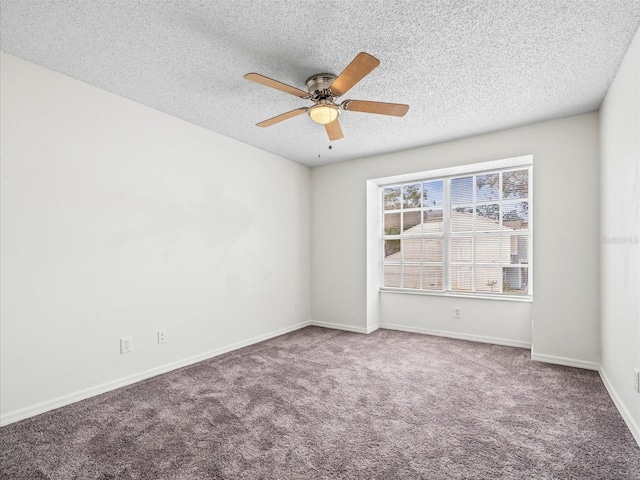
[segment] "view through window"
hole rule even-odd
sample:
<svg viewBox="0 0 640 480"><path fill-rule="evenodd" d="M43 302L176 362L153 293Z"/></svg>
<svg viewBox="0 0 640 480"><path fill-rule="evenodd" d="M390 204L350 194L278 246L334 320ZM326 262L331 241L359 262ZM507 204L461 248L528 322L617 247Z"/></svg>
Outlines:
<svg viewBox="0 0 640 480"><path fill-rule="evenodd" d="M531 167L517 168L417 181L382 187L383 221L383 248L384 288L491 295L530 296L530 271L529 267L531 230L530 215Z"/></svg>

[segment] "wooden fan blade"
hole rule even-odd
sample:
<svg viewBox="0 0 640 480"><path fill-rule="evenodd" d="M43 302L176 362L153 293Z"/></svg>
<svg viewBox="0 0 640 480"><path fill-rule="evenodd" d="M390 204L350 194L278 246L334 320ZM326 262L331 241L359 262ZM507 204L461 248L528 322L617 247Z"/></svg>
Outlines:
<svg viewBox="0 0 640 480"><path fill-rule="evenodd" d="M376 58L364 52L360 52L338 77L334 80L330 86L330 90L339 96L344 94L380 64L380 61Z"/></svg>
<svg viewBox="0 0 640 480"><path fill-rule="evenodd" d="M339 121L337 119L332 122L324 125L329 139L329 140L333 141L338 140L344 137Z"/></svg>
<svg viewBox="0 0 640 480"><path fill-rule="evenodd" d="M267 127L304 113L308 110L308 107L303 107L298 109L297 109L284 113L261 122L256 124L257 126L262 127Z"/></svg>
<svg viewBox="0 0 640 480"><path fill-rule="evenodd" d="M343 108L348 111L353 111L378 114L395 116L400 117L404 116L407 112L409 108L409 105L403 104L388 103L371 101L355 100L349 100L343 103Z"/></svg>
<svg viewBox="0 0 640 480"><path fill-rule="evenodd" d="M278 81L256 73L249 73L244 76L245 80L246 79L293 95L297 96L301 98L308 98L310 93L297 88Z"/></svg>

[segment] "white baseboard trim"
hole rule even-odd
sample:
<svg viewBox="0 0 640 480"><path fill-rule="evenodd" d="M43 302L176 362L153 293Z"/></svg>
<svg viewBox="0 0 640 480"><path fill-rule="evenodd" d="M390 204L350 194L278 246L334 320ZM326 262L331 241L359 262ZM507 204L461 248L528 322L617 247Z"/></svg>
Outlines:
<svg viewBox="0 0 640 480"><path fill-rule="evenodd" d="M380 328L385 329L394 330L438 336L456 339L472 341L520 348L531 349L531 343L522 341L500 338L461 333L455 332L436 330L424 328L385 323L381 323Z"/></svg>
<svg viewBox="0 0 640 480"><path fill-rule="evenodd" d="M598 371L599 367L599 363L593 362L564 357L542 354L531 352L531 360L547 363L578 368Z"/></svg>
<svg viewBox="0 0 640 480"><path fill-rule="evenodd" d="M309 325L315 326L332 329L341 330L357 333L368 334L378 329L381 325L377 325L366 328L340 324L328 322L323 322L319 321L311 320Z"/></svg>
<svg viewBox="0 0 640 480"><path fill-rule="evenodd" d="M306 321L229 345L157 367L119 379L69 394L31 406L3 414L0 418L0 427L49 411L135 383L180 368L190 365L251 345L309 326L310 322Z"/></svg>
<svg viewBox="0 0 640 480"><path fill-rule="evenodd" d="M618 410L638 445L640 446L640 427L635 422L631 415L623 403L603 369L601 364L598 369L598 373L599 373L604 385Z"/></svg>
<svg viewBox="0 0 640 480"><path fill-rule="evenodd" d="M380 329L380 324L377 324L367 327L367 334L371 333L379 329Z"/></svg>

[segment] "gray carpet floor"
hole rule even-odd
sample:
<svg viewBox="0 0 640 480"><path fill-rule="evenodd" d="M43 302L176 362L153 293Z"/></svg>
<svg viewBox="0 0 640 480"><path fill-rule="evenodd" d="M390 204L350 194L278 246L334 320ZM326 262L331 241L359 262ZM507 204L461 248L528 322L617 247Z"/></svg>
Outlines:
<svg viewBox="0 0 640 480"><path fill-rule="evenodd" d="M528 350L384 330L365 335L310 327L4 427L0 431L0 478L17 480L58 479L456 479L640 479L640 450L613 404L596 372L532 362Z"/></svg>

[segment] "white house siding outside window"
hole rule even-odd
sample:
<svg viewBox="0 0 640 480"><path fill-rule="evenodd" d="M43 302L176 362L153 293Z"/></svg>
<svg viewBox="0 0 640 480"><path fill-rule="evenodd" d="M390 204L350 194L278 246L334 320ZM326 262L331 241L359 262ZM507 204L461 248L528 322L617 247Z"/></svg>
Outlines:
<svg viewBox="0 0 640 480"><path fill-rule="evenodd" d="M383 211L383 288L415 291L502 296L530 297L531 224L529 220L531 212L531 167L528 166L416 181L381 187Z"/></svg>

